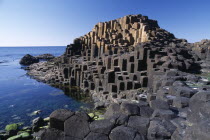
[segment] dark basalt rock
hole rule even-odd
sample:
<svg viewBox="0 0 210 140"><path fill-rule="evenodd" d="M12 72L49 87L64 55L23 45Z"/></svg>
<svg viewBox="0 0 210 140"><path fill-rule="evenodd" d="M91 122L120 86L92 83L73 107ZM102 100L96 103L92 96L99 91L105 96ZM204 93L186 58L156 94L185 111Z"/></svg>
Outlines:
<svg viewBox="0 0 210 140"><path fill-rule="evenodd" d="M68 110L64 109L59 109L61 110L57 110L51 113L50 116L50 127L53 128L63 131L64 129L64 122L69 118L74 115L74 112L72 112Z"/></svg>
<svg viewBox="0 0 210 140"><path fill-rule="evenodd" d="M73 137L69 136L65 136L64 140L83 140L75 137Z"/></svg>
<svg viewBox="0 0 210 140"><path fill-rule="evenodd" d="M54 59L56 57L54 55L50 54L41 54L43 55L34 56L38 59L42 59L47 60Z"/></svg>
<svg viewBox="0 0 210 140"><path fill-rule="evenodd" d="M203 121L197 124L187 128L184 137L183 135L183 139L190 140L209 140L210 138L210 132L209 134L210 128L210 121L208 120L203 120Z"/></svg>
<svg viewBox="0 0 210 140"><path fill-rule="evenodd" d="M111 122L110 120L104 119L106 120L93 121L90 125L90 129L92 132L104 134L108 135L113 127L114 127L114 122Z"/></svg>
<svg viewBox="0 0 210 140"><path fill-rule="evenodd" d="M115 125L125 125L126 127L129 117L130 116L123 114L121 114L117 117Z"/></svg>
<svg viewBox="0 0 210 140"><path fill-rule="evenodd" d="M147 131L149 126L149 122L150 122L149 118L142 117L140 116L131 116L129 119L128 123L128 127L134 128L135 129L141 134L144 136L148 135L147 134Z"/></svg>
<svg viewBox="0 0 210 140"><path fill-rule="evenodd" d="M44 129L40 131L39 132L34 134L34 135L37 139L46 140L64 140L64 132L53 128L49 128L51 129Z"/></svg>
<svg viewBox="0 0 210 140"><path fill-rule="evenodd" d="M176 128L173 124L168 121L162 120L164 121L155 120L154 121L150 121L150 125L148 129L148 134L147 136L148 140L169 139L171 138L171 136L175 130Z"/></svg>
<svg viewBox="0 0 210 140"><path fill-rule="evenodd" d="M133 140L135 138L137 131L132 128L121 126L117 126L119 127L114 128L111 132L109 136L110 140Z"/></svg>
<svg viewBox="0 0 210 140"><path fill-rule="evenodd" d="M83 140L109 140L108 136L104 134L98 133L96 133L90 132L86 138Z"/></svg>
<svg viewBox="0 0 210 140"><path fill-rule="evenodd" d="M75 115L71 117L65 121L64 125L64 129L65 135L72 137L78 138L81 139L85 138L90 131L89 126L89 122L87 120L76 115Z"/></svg>
<svg viewBox="0 0 210 140"><path fill-rule="evenodd" d="M158 109L154 111L152 115L152 117L153 119L158 117L159 118L167 120L170 120L176 117L175 113L171 110L167 109L169 110L160 109Z"/></svg>
<svg viewBox="0 0 210 140"><path fill-rule="evenodd" d="M190 99L189 106L188 118L187 119L192 123L198 123L204 120L205 117L205 121L207 119L209 119L210 113L210 92L203 91L205 92L201 92L197 93Z"/></svg>
<svg viewBox="0 0 210 140"><path fill-rule="evenodd" d="M83 112L76 112L75 115L81 119L84 120L89 121L87 122L91 121L91 119L89 115L87 113Z"/></svg>
<svg viewBox="0 0 210 140"><path fill-rule="evenodd" d="M19 63L23 65L30 65L34 63L38 63L39 61L39 59L30 55L31 54L28 54L26 55L21 59Z"/></svg>
<svg viewBox="0 0 210 140"><path fill-rule="evenodd" d="M140 114L140 110L138 105L129 103L122 103L121 106L121 111L126 114L129 115L139 115Z"/></svg>
<svg viewBox="0 0 210 140"><path fill-rule="evenodd" d="M142 106L144 107L140 107L140 113L142 117L145 117L150 118L152 115L154 111L153 109L147 106Z"/></svg>
<svg viewBox="0 0 210 140"><path fill-rule="evenodd" d="M38 128L44 126L45 122L44 122L43 118L39 117L37 118L35 118L32 122L32 129L35 133L36 132L40 129Z"/></svg>
<svg viewBox="0 0 210 140"><path fill-rule="evenodd" d="M167 102L159 99L155 99L157 100L152 100L150 104L151 108L155 110L156 109L169 109L169 106Z"/></svg>
<svg viewBox="0 0 210 140"><path fill-rule="evenodd" d="M136 134L135 138L133 139L136 140L145 140L147 139L143 136L139 134Z"/></svg>
<svg viewBox="0 0 210 140"><path fill-rule="evenodd" d="M173 101L173 106L177 108L182 108L190 106L189 105L189 101L190 99L186 97L176 97Z"/></svg>

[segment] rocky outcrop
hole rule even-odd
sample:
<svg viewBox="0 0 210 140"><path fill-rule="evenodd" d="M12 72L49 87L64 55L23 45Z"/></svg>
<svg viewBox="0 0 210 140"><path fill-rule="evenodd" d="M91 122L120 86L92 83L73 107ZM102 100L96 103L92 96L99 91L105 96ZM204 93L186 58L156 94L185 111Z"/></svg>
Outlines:
<svg viewBox="0 0 210 140"><path fill-rule="evenodd" d="M47 61L48 61L55 58L56 57L51 54L44 54L36 56L33 56L29 54L26 54L20 61L19 63L23 65L30 65L36 63L37 63L44 60Z"/></svg>
<svg viewBox="0 0 210 140"><path fill-rule="evenodd" d="M174 35L160 28L159 27L157 21L149 19L148 18L147 16L137 15L129 15L119 19L113 20L106 22L101 22L95 25L92 31L76 40L75 44L80 43L83 50L87 50L93 46L97 46L98 48L98 54L99 56L104 53L105 53L111 49L115 50L113 49L116 47L124 47L135 46L139 43L151 41L170 40L175 38ZM94 52L91 53L94 54Z"/></svg>
<svg viewBox="0 0 210 140"><path fill-rule="evenodd" d="M63 55L48 62L43 62L31 65L28 74L33 76L37 79L50 84L60 84L68 86L78 86L85 92L89 93L94 101L97 108L106 107L108 108L105 114L105 120L95 121L84 113L74 113L70 111L64 110L55 111L51 116L51 128L46 132L50 133L56 129L59 131L59 137L67 139L127 139L137 140L172 139L176 140L187 139L199 139L199 137L205 140L210 139L207 130L209 130L209 126L202 127L203 123L209 124L208 118L210 118L208 111L209 104L208 95L210 91L210 83L208 79L194 74L200 74L202 67L203 60L208 60L209 56L208 51L205 51L205 58L194 48L196 44L189 44L186 40L174 38L174 35L162 29L158 26L157 21L151 20L145 16L139 15L130 15L119 19L97 24L91 32L79 38L75 39L73 44L68 45ZM208 46L208 42L203 44Z"/></svg>
<svg viewBox="0 0 210 140"><path fill-rule="evenodd" d="M34 63L38 63L39 62L39 58L38 60L37 58L32 56L33 55L26 54L28 55L26 55L21 59L19 63L23 65L30 65Z"/></svg>
<svg viewBox="0 0 210 140"><path fill-rule="evenodd" d="M138 15L130 15L119 19L97 24L91 32L75 40L73 44L67 46L65 54L52 62L39 63L30 66L29 74L34 76L38 79L51 84L63 84L73 86L78 86L86 92L90 92L95 102L102 101L105 106L111 102L120 102L125 99L130 100L139 100L142 96L138 95L148 87L152 88L154 80L154 75L164 75L166 71L173 69L177 69L181 71L192 72L199 72L200 68L196 62L199 58L190 50L186 47L188 44L186 40L176 39L174 35L162 29L158 26L157 21L151 20L144 16Z"/></svg>

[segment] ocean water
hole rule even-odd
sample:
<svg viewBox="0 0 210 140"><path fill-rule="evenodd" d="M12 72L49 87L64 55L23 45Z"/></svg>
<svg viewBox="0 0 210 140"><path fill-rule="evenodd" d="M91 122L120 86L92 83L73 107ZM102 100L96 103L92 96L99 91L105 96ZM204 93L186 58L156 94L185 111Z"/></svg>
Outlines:
<svg viewBox="0 0 210 140"><path fill-rule="evenodd" d="M55 88L43 83L37 81L31 78L27 75L25 70L21 69L21 65L19 63L20 59L26 54L30 54L35 56L41 54L49 53L58 56L64 54L65 46L57 47L0 47L0 130L5 128L6 125L12 123L22 123L26 126L30 125L32 120L37 117L47 117L52 111L56 109L63 108L69 109L73 111L77 111L82 107L88 107L88 104L78 101L68 96L66 96L62 90ZM32 112L36 111L41 109L41 113L35 116Z"/></svg>

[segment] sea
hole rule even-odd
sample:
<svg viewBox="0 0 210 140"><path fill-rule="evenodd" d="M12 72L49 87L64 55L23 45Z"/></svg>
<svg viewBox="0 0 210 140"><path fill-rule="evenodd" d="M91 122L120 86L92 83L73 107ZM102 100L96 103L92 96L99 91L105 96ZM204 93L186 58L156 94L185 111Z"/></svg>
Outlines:
<svg viewBox="0 0 210 140"><path fill-rule="evenodd" d="M54 46L52 47L0 47L0 130L3 130L7 124L17 123L21 123L25 126L30 126L34 118L40 117L44 118L49 116L51 112L57 109L69 109L73 111L77 111L83 108L88 108L89 104L77 100L73 98L66 95L65 92L60 89L50 86L41 82L36 81L26 74L26 72L19 63L20 59L26 54L30 54L34 56L47 53L52 54L55 56L59 56L63 54L65 50L66 46ZM34 113L38 111L40 113Z"/></svg>

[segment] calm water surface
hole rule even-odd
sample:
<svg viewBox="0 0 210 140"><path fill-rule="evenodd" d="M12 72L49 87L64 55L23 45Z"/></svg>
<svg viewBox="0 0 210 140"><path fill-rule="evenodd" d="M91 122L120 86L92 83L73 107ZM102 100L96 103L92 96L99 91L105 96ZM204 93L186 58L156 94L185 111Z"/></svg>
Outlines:
<svg viewBox="0 0 210 140"><path fill-rule="evenodd" d="M84 103L75 100L65 95L63 91L32 79L26 75L26 71L22 69L19 63L20 59L26 54L37 55L41 54L48 53L52 54L56 56L62 55L64 53L65 47L62 47L0 47L0 130L4 128L6 124L23 122L25 126L26 125L30 125L32 120L37 117L41 116L42 117L47 117L53 110L61 108L65 108L70 109L73 111L79 110L81 106L88 107L88 105ZM37 115L32 115L32 111L33 112L37 110L42 110L41 114Z"/></svg>

